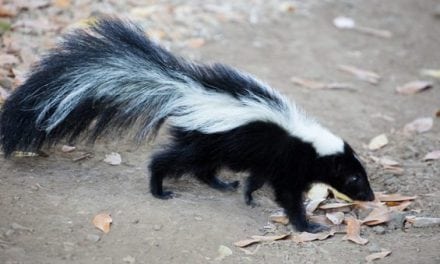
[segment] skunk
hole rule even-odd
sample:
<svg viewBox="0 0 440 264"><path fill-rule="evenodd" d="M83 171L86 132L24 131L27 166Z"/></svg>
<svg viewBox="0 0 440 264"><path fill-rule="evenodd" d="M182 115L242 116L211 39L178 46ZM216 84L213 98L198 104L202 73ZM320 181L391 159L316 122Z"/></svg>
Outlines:
<svg viewBox="0 0 440 264"><path fill-rule="evenodd" d="M92 142L102 135L116 132L121 133L134 126L136 142L154 138L161 126L167 121L171 136L170 143L161 150L153 154L149 165L150 175L150 191L156 198L167 199L173 197L172 192L163 190L163 178L191 174L211 187L220 190L235 190L239 186L239 181L225 182L216 177L220 169L228 168L236 172L249 172L244 189L245 201L248 205L254 205L252 194L266 183L273 188L276 201L286 212L293 226L299 231L316 232L322 231L326 227L307 221L303 203L303 193L315 182L323 182L357 200L374 200L374 195L370 187L365 169L350 146L306 114L298 107L275 90L248 74L222 64L197 64L175 56L146 37L143 30L130 22L114 18L102 18L88 28L77 29L65 36L62 42L36 65L27 79L4 103L0 118L0 141L5 157L10 157L14 151L37 151L44 146L50 146L64 139L72 142L82 134Z"/></svg>

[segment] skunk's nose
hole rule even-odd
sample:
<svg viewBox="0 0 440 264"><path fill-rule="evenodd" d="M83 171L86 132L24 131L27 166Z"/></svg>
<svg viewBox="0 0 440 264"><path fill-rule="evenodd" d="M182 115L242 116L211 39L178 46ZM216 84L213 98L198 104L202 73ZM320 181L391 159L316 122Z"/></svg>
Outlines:
<svg viewBox="0 0 440 264"><path fill-rule="evenodd" d="M370 191L367 196L366 199L366 201L371 201L375 200L375 197L374 192Z"/></svg>

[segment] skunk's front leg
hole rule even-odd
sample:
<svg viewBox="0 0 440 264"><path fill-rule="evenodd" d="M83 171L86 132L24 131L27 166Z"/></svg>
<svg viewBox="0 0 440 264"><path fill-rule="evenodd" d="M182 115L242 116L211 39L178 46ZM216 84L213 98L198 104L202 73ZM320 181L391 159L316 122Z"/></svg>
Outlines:
<svg viewBox="0 0 440 264"><path fill-rule="evenodd" d="M278 188L280 189L275 189L275 193L277 201L286 211L286 213L291 223L296 229L296 230L301 232L303 231L311 233L316 233L324 231L328 229L328 227L317 223L309 222L306 218L306 212L303 203L303 196L302 191L296 191L292 193L292 190L287 188Z"/></svg>
<svg viewBox="0 0 440 264"><path fill-rule="evenodd" d="M262 177L259 175L255 173L251 173L246 180L244 195L246 204L252 207L258 206L257 205L257 204L253 199L252 193L257 190L261 188L264 184L266 180Z"/></svg>
<svg viewBox="0 0 440 264"><path fill-rule="evenodd" d="M173 192L169 191L163 191L163 179L169 174L175 160L175 156L170 149L153 155L149 166L150 174L151 174L150 179L150 191L153 196L160 199L168 199L173 198Z"/></svg>

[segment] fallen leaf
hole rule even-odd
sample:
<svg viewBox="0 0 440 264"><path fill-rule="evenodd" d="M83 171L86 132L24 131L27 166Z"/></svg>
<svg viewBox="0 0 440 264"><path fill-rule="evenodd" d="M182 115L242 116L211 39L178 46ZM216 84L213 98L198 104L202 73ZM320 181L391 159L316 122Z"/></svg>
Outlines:
<svg viewBox="0 0 440 264"><path fill-rule="evenodd" d="M422 69L420 72L421 75L427 76L440 79L440 69Z"/></svg>
<svg viewBox="0 0 440 264"><path fill-rule="evenodd" d="M301 243L308 242L316 240L324 240L334 235L335 231L331 231L329 232L314 233L302 232L302 233L298 235L292 236L292 240L297 243Z"/></svg>
<svg viewBox="0 0 440 264"><path fill-rule="evenodd" d="M257 235L253 236L249 239L242 240L234 243L235 246L240 247L246 247L253 244L261 242L269 242L286 239L286 238L290 237L290 234L281 234L283 235L264 236L259 236Z"/></svg>
<svg viewBox="0 0 440 264"><path fill-rule="evenodd" d="M382 259L391 254L391 251L383 248L381 252L374 253L367 256L366 256L365 260L368 262L371 262L375 260Z"/></svg>
<svg viewBox="0 0 440 264"><path fill-rule="evenodd" d="M396 166L400 165L399 162L396 161L389 157L385 156L383 157L381 157L378 162L380 162L378 163L384 166Z"/></svg>
<svg viewBox="0 0 440 264"><path fill-rule="evenodd" d="M253 251L249 250L245 248L240 248L240 250L244 252L247 255L255 255L260 248L261 245L257 245Z"/></svg>
<svg viewBox="0 0 440 264"><path fill-rule="evenodd" d="M403 211L413 203L410 201L404 201L399 203L397 202L388 202L386 203L388 206L392 206L390 208L395 211ZM393 205L389 203L398 203L395 205Z"/></svg>
<svg viewBox="0 0 440 264"><path fill-rule="evenodd" d="M414 82L410 82L396 88L396 91L401 94L408 95L417 93L432 88L433 84L431 82L425 81L412 81Z"/></svg>
<svg viewBox="0 0 440 264"><path fill-rule="evenodd" d="M312 89L338 89L357 90L352 85L345 83L336 83L338 82L330 83L325 83L306 79L297 77L292 77L291 80L294 83L301 86Z"/></svg>
<svg viewBox="0 0 440 264"><path fill-rule="evenodd" d="M309 215L308 218L309 221L315 223L320 224L325 226L329 226L333 224L332 223L325 215L318 214L320 215Z"/></svg>
<svg viewBox="0 0 440 264"><path fill-rule="evenodd" d="M227 257L233 254L232 250L228 247L223 245L220 245L218 251L219 254L217 258L215 259L218 260L222 260Z"/></svg>
<svg viewBox="0 0 440 264"><path fill-rule="evenodd" d="M76 148L77 147L67 145L63 145L61 149L62 152L67 153L73 152Z"/></svg>
<svg viewBox="0 0 440 264"><path fill-rule="evenodd" d="M8 6L1 6L1 2L0 4L0 17L15 17L17 15L17 11Z"/></svg>
<svg viewBox="0 0 440 264"><path fill-rule="evenodd" d="M433 151L432 151L426 154L424 158L422 159L425 161L436 160L440 159L440 150L435 150Z"/></svg>
<svg viewBox="0 0 440 264"><path fill-rule="evenodd" d="M327 210L330 209L335 209L340 208L349 207L353 205L353 203L327 203L329 204L325 204L318 207L321 209Z"/></svg>
<svg viewBox="0 0 440 264"><path fill-rule="evenodd" d="M381 78L380 75L374 72L368 71L354 67L355 66L343 65L339 65L338 68L340 70L348 73L353 75L359 79L365 81L366 81L372 84L377 84Z"/></svg>
<svg viewBox="0 0 440 264"><path fill-rule="evenodd" d="M392 212L386 205L377 208L374 208L366 218L361 221L361 224L365 224L369 226L377 225L383 223L390 221L391 217L391 212Z"/></svg>
<svg viewBox="0 0 440 264"><path fill-rule="evenodd" d="M376 199L377 199L382 202L400 202L404 201L413 200L417 198L417 196L405 196L397 193L391 194L376 193Z"/></svg>
<svg viewBox="0 0 440 264"><path fill-rule="evenodd" d="M358 26L354 28L354 29L359 32L375 36L385 38L390 38L392 37L392 33L391 32L387 30L371 28L369 27Z"/></svg>
<svg viewBox="0 0 440 264"><path fill-rule="evenodd" d="M334 224L336 225L340 225L343 222L344 218L344 213L342 212L335 212L331 213L326 213L326 217Z"/></svg>
<svg viewBox="0 0 440 264"><path fill-rule="evenodd" d="M122 159L119 153L113 152L111 153L106 155L104 161L105 162L109 164L114 166L119 165L121 164L122 160Z"/></svg>
<svg viewBox="0 0 440 264"><path fill-rule="evenodd" d="M96 227L105 233L108 233L110 230L110 226L112 222L112 218L111 218L110 214L105 213L101 213L101 214L96 215L93 220L93 223L95 227Z"/></svg>
<svg viewBox="0 0 440 264"><path fill-rule="evenodd" d="M347 234L341 239L351 241L357 244L364 245L368 243L368 239L367 239L360 237L361 222L353 217L349 217L345 219L347 226L346 231L347 229Z"/></svg>
<svg viewBox="0 0 440 264"><path fill-rule="evenodd" d="M277 212L269 216L269 220L275 223L279 223L285 225L287 225L289 223L289 219L288 218L284 212L280 211L281 212Z"/></svg>
<svg viewBox="0 0 440 264"><path fill-rule="evenodd" d="M326 199L328 197L329 193L329 187L325 184L319 183L315 183L317 184L313 184L309 191L307 193L307 197L312 200L322 199Z"/></svg>
<svg viewBox="0 0 440 264"><path fill-rule="evenodd" d="M194 49L199 48L205 45L205 40L202 38L194 38L189 40L188 40L187 44L189 47Z"/></svg>
<svg viewBox="0 0 440 264"><path fill-rule="evenodd" d="M66 8L70 7L71 3L71 0L55 0L54 3L54 5L60 8Z"/></svg>
<svg viewBox="0 0 440 264"><path fill-rule="evenodd" d="M279 7L280 11L284 12L288 12L290 13L295 11L296 9L294 4L290 2L289 2L285 1L287 2L282 2Z"/></svg>
<svg viewBox="0 0 440 264"><path fill-rule="evenodd" d="M382 148L387 145L389 141L388 140L387 136L384 134L382 134L375 137L369 142L368 147L371 150L377 150L381 148Z"/></svg>
<svg viewBox="0 0 440 264"><path fill-rule="evenodd" d="M433 119L430 117L426 117L422 118L419 118L405 125L403 131L408 134L410 134L414 132L421 133L423 133L428 131L432 128L433 124Z"/></svg>
<svg viewBox="0 0 440 264"><path fill-rule="evenodd" d="M309 215L311 215L318 207L322 202L326 200L325 198L320 198L322 199L309 200L309 201L306 206L306 213Z"/></svg>
<svg viewBox="0 0 440 264"><path fill-rule="evenodd" d="M345 201L350 203L354 201L346 195L338 191L332 187L330 187L330 190L335 198Z"/></svg>

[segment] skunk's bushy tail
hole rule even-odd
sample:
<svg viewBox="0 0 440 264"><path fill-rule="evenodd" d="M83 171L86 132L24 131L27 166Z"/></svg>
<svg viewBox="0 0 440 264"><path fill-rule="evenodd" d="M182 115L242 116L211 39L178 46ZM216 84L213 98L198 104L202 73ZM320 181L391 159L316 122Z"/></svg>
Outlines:
<svg viewBox="0 0 440 264"><path fill-rule="evenodd" d="M135 125L137 128L136 139L143 139L157 131L165 119L169 118L172 125L187 130L199 130L206 133L214 133L228 130L253 120L269 120L284 126L292 124L292 105L272 89L249 76L229 67L219 64L207 65L195 64L174 56L147 38L142 29L131 23L115 19L102 19L90 28L76 30L65 36L59 46L51 51L33 70L27 80L8 98L3 107L0 118L0 143L6 156L17 150L36 151L46 143L53 144L64 138L71 142L86 131L89 138L93 141L100 135L108 132L121 131Z"/></svg>

